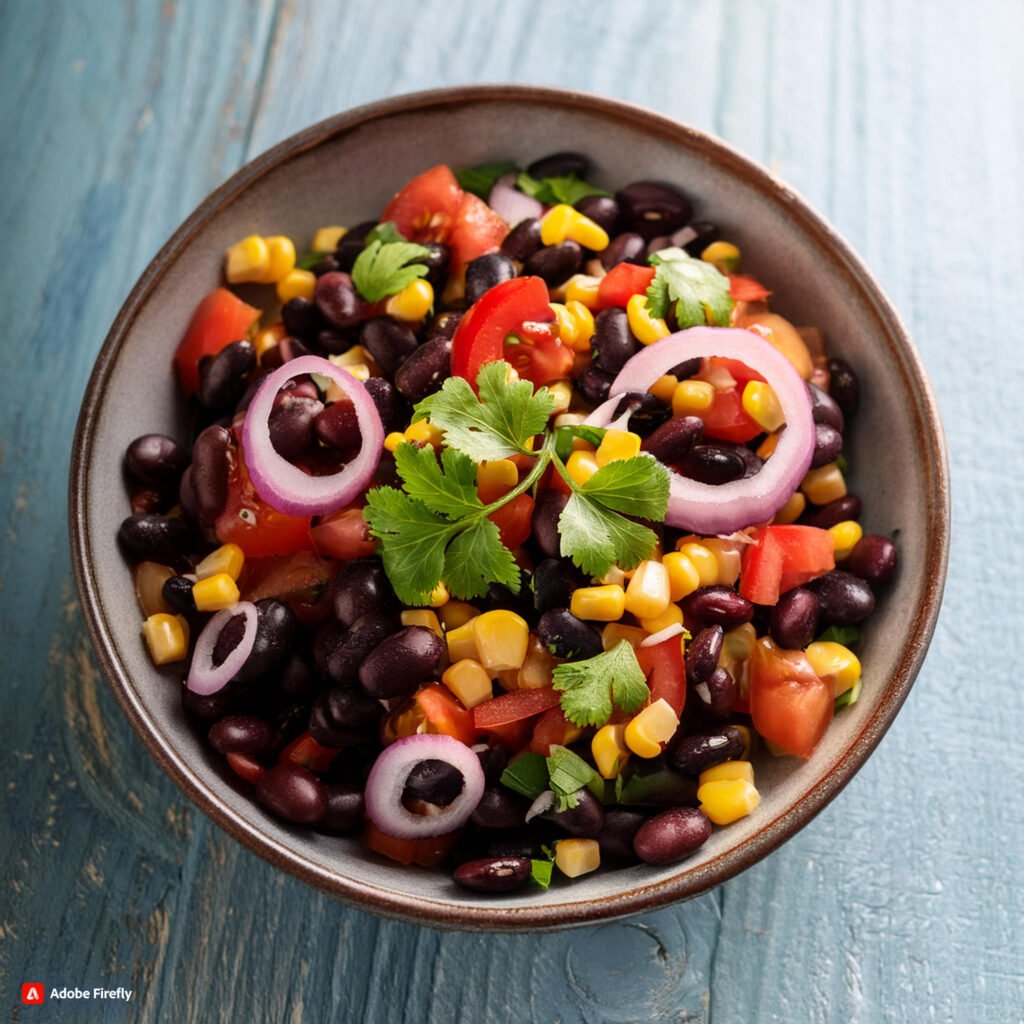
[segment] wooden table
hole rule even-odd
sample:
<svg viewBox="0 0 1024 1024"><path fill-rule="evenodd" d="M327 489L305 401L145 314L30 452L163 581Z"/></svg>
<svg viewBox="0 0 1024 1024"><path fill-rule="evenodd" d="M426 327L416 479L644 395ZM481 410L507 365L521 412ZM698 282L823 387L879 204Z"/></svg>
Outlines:
<svg viewBox="0 0 1024 1024"><path fill-rule="evenodd" d="M574 3L353 0L338 3L8 0L0 9L1 233L0 583L4 724L0 976L11 1021L383 1021L1019 1022L1024 1020L1024 806L1021 760L1024 487L1019 429L1024 387L1019 301L1024 271L1024 6L1017 2ZM741 877L689 904L602 928L538 936L447 935L383 921L343 907L267 866L194 811L145 754L96 670L71 581L64 509L68 453L79 402L96 350L134 280L169 233L214 186L267 146L323 116L384 95L467 80L540 82L581 87L649 105L724 137L784 176L830 218L863 254L908 321L936 388L948 430L955 494L955 534L945 608L930 656L908 703L884 743L841 797L790 843ZM132 1001L20 1006L20 983L34 979L51 986L133 988Z"/></svg>

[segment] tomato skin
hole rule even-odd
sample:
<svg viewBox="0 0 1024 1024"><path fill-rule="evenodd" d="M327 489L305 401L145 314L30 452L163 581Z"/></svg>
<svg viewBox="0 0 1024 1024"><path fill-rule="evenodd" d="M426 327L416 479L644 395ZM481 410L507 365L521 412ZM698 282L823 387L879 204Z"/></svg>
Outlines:
<svg viewBox="0 0 1024 1024"><path fill-rule="evenodd" d="M368 525L363 517L363 506L361 502L356 506L340 510L326 517L310 530L312 547L323 556L345 560L349 560L368 557L376 551L377 542L369 533Z"/></svg>
<svg viewBox="0 0 1024 1024"><path fill-rule="evenodd" d="M259 781L266 769L250 755L237 752L230 752L225 755L227 763L237 776L250 783L254 784Z"/></svg>
<svg viewBox="0 0 1024 1024"><path fill-rule="evenodd" d="M651 704L663 698L678 716L682 714L686 698L686 680L684 662L680 637L676 636L665 640L656 645L635 647L635 651L640 668L644 671L650 691Z"/></svg>
<svg viewBox="0 0 1024 1024"><path fill-rule="evenodd" d="M338 749L326 747L317 742L309 733L305 732L299 736L284 748L279 757L278 761L287 761L305 768L314 773L322 773L327 771L340 752Z"/></svg>
<svg viewBox="0 0 1024 1024"><path fill-rule="evenodd" d="M476 741L479 730L475 723L473 713L467 709L441 684L433 683L417 691L414 699L422 710L432 732L451 736L468 746L472 746Z"/></svg>
<svg viewBox="0 0 1024 1024"><path fill-rule="evenodd" d="M797 525L766 526L760 531L754 544L745 546L742 556L739 593L756 604L772 606L776 604L782 594L834 569L834 541L828 531L816 527Z"/></svg>
<svg viewBox="0 0 1024 1024"><path fill-rule="evenodd" d="M407 866L414 863L423 867L435 867L444 861L456 843L461 834L461 830L434 837L412 840L399 839L388 836L375 827L371 822L367 822L362 839L371 850L399 863Z"/></svg>
<svg viewBox="0 0 1024 1024"><path fill-rule="evenodd" d="M529 747L530 751L549 758L551 745L566 746L581 735L582 729L567 719L560 706L555 706L542 714L534 727Z"/></svg>
<svg viewBox="0 0 1024 1024"><path fill-rule="evenodd" d="M620 263L614 267L601 280L598 290L597 302L594 312L598 312L611 307L625 308L633 295L645 292L655 277L655 268L628 263Z"/></svg>
<svg viewBox="0 0 1024 1024"><path fill-rule="evenodd" d="M530 741L534 718L529 718L490 728L484 730L489 746L503 747L513 753L519 752Z"/></svg>
<svg viewBox="0 0 1024 1024"><path fill-rule="evenodd" d="M534 507L534 499L524 492L489 515L488 519L499 527L501 543L510 550L514 550L524 543L530 535L532 527L532 518Z"/></svg>
<svg viewBox="0 0 1024 1024"><path fill-rule="evenodd" d="M458 274L472 260L482 255L497 251L510 230L507 222L481 199L472 193L466 192L463 197L447 242L451 250L450 274Z"/></svg>
<svg viewBox="0 0 1024 1024"><path fill-rule="evenodd" d="M219 288L202 299L193 314L183 339L177 348L175 359L179 383L186 394L190 395L196 391L200 383L199 364L202 357L215 354L231 343L245 338L249 330L260 316L260 310L243 302L226 288Z"/></svg>
<svg viewBox="0 0 1024 1024"><path fill-rule="evenodd" d="M747 275L735 274L729 274L730 296L737 302L756 302L763 301L771 296L772 292L755 279Z"/></svg>
<svg viewBox="0 0 1024 1024"><path fill-rule="evenodd" d="M447 242L462 205L463 193L451 169L443 164L430 169L408 182L389 202L381 216L381 222L392 221L404 238L414 242Z"/></svg>
<svg viewBox="0 0 1024 1024"><path fill-rule="evenodd" d="M782 650L768 636L757 640L750 664L749 692L750 710L754 727L761 736L797 756L806 759L812 754L831 722L834 712L834 694L831 685L817 676L803 652Z"/></svg>
<svg viewBox="0 0 1024 1024"><path fill-rule="evenodd" d="M560 696L558 692L551 688L513 691L485 702L474 708L472 712L474 724L477 729L484 730L498 727L540 714L559 704Z"/></svg>

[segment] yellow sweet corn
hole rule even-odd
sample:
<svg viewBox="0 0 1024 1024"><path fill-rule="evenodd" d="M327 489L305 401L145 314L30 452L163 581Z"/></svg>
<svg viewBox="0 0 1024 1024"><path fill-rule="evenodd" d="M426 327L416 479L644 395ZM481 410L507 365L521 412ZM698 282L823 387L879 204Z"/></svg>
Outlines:
<svg viewBox="0 0 1024 1024"><path fill-rule="evenodd" d="M337 226L326 226L318 229L314 236L311 247L313 252L333 252L348 231L347 227Z"/></svg>
<svg viewBox="0 0 1024 1024"><path fill-rule="evenodd" d="M671 374L667 374L660 377L649 387L648 391L660 400L668 404L672 403L674 392L679 382L677 377Z"/></svg>
<svg viewBox="0 0 1024 1024"><path fill-rule="evenodd" d="M596 451L596 461L598 466L602 467L614 461L619 461L634 458L640 454L642 439L639 435L627 430L608 429Z"/></svg>
<svg viewBox="0 0 1024 1024"><path fill-rule="evenodd" d="M272 236L264 239L267 248L268 263L260 283L269 284L275 284L283 279L295 269L296 257L295 247L291 239L285 236Z"/></svg>
<svg viewBox="0 0 1024 1024"><path fill-rule="evenodd" d="M700 773L698 781L699 786L709 782L742 780L754 784L754 772L752 763L748 761L733 760L720 763L711 767Z"/></svg>
<svg viewBox="0 0 1024 1024"><path fill-rule="evenodd" d="M578 300L567 299L565 306L568 316L572 319L574 327L572 348L578 352L590 352L591 344L595 329L594 317L590 309L583 303Z"/></svg>
<svg viewBox="0 0 1024 1024"><path fill-rule="evenodd" d="M479 609L466 602L455 600L450 600L437 611L446 630L451 630L463 625L479 614Z"/></svg>
<svg viewBox="0 0 1024 1024"><path fill-rule="evenodd" d="M862 668L858 657L844 645L831 641L817 641L808 646L805 653L809 662L817 675L824 680L832 680L836 697L852 688L861 677Z"/></svg>
<svg viewBox="0 0 1024 1024"><path fill-rule="evenodd" d="M864 535L860 524L853 520L846 520L832 526L828 531L833 538L834 546L834 556L836 561L842 561L849 557L854 547Z"/></svg>
<svg viewBox="0 0 1024 1024"><path fill-rule="evenodd" d="M770 385L764 382L751 380L744 387L741 398L741 403L744 410L762 429L770 433L779 430L785 423L785 417L778 399Z"/></svg>
<svg viewBox="0 0 1024 1024"><path fill-rule="evenodd" d="M197 610L202 612L217 611L232 607L240 600L240 594L235 580L224 571L195 583L192 588L192 594Z"/></svg>
<svg viewBox="0 0 1024 1024"><path fill-rule="evenodd" d="M598 224L584 215L574 210L575 215L570 221L567 231L567 239L576 242L584 248L597 252L603 251L608 246L610 241L608 233Z"/></svg>
<svg viewBox="0 0 1024 1024"><path fill-rule="evenodd" d="M646 304L646 294L640 293L630 297L627 304L627 318L630 329L639 342L644 345L649 345L669 335L670 331L666 322L663 318L653 316Z"/></svg>
<svg viewBox="0 0 1024 1024"><path fill-rule="evenodd" d="M624 625L620 622L612 621L601 629L603 650L609 650L617 645L620 641L625 640L634 648L638 647L647 636L647 632L640 627Z"/></svg>
<svg viewBox="0 0 1024 1024"><path fill-rule="evenodd" d="M260 236L250 235L228 248L226 255L226 267L225 274L228 282L234 284L251 282L258 283L262 281L269 265L269 255L266 241Z"/></svg>
<svg viewBox="0 0 1024 1024"><path fill-rule="evenodd" d="M715 389L709 382L697 380L685 380L679 382L674 389L671 400L674 417L679 417L698 414L710 409L715 397Z"/></svg>
<svg viewBox="0 0 1024 1024"><path fill-rule="evenodd" d="M774 524L786 525L794 523L803 513L806 508L807 501L803 493L796 491L787 501L785 505L777 512L773 520Z"/></svg>
<svg viewBox="0 0 1024 1024"><path fill-rule="evenodd" d="M719 572L719 565L714 553L703 544L684 538L677 543L677 550L688 557L698 571L701 586L713 585L717 579Z"/></svg>
<svg viewBox="0 0 1024 1024"><path fill-rule="evenodd" d="M549 394L553 402L552 415L558 416L567 412L570 407L573 397L573 391L571 382L567 380L559 380L547 385Z"/></svg>
<svg viewBox="0 0 1024 1024"><path fill-rule="evenodd" d="M718 565L718 571L715 584L731 586L738 580L741 571L742 557L740 545L734 541L718 537L702 538L700 543L714 554Z"/></svg>
<svg viewBox="0 0 1024 1024"><path fill-rule="evenodd" d="M677 604L670 603L660 615L653 617L640 619L640 625L649 634L657 633L671 626L683 623L683 613Z"/></svg>
<svg viewBox="0 0 1024 1024"><path fill-rule="evenodd" d="M576 484L581 486L587 482L600 468L593 453L585 450L577 450L572 453L566 463L566 470L569 476Z"/></svg>
<svg viewBox="0 0 1024 1024"><path fill-rule="evenodd" d="M624 736L627 747L634 753L643 758L647 759L656 757L660 754L664 744L672 737L679 725L679 718L665 699L659 699L638 713L626 726Z"/></svg>
<svg viewBox="0 0 1024 1024"><path fill-rule="evenodd" d="M462 659L449 666L442 675L442 682L460 701L467 708L472 708L490 699L493 695L493 688L490 674L478 661L471 659Z"/></svg>
<svg viewBox="0 0 1024 1024"><path fill-rule="evenodd" d="M844 477L836 463L830 463L818 468L810 470L805 476L800 485L800 489L809 501L817 505L825 505L846 495L847 491Z"/></svg>
<svg viewBox="0 0 1024 1024"><path fill-rule="evenodd" d="M437 615L432 609L418 608L403 610L400 614L400 621L403 626L421 626L431 629L439 638L444 639L444 635Z"/></svg>
<svg viewBox="0 0 1024 1024"><path fill-rule="evenodd" d="M450 594L444 582L440 581L431 591L429 599L429 606L435 609L440 608L447 603L450 598Z"/></svg>
<svg viewBox="0 0 1024 1024"><path fill-rule="evenodd" d="M283 324L279 323L257 332L253 342L258 361L262 360L263 356L272 349L276 348L285 334Z"/></svg>
<svg viewBox="0 0 1024 1024"><path fill-rule="evenodd" d="M478 615L474 617L455 627L446 624L446 632L445 637L449 659L452 663L466 658L479 659L473 622ZM442 608L442 618L444 613Z"/></svg>
<svg viewBox="0 0 1024 1024"><path fill-rule="evenodd" d="M396 294L388 298L385 305L385 312L389 315L406 322L417 322L422 320L427 314L434 304L434 295L433 288L425 278L417 278Z"/></svg>
<svg viewBox="0 0 1024 1024"><path fill-rule="evenodd" d="M555 863L561 872L570 878L575 878L594 871L600 867L600 847L596 839L588 839L576 838L560 840L555 843Z"/></svg>
<svg viewBox="0 0 1024 1024"><path fill-rule="evenodd" d="M739 267L741 255L739 248L730 242L722 241L716 241L707 246L701 253L701 260L714 264L723 274L734 273Z"/></svg>
<svg viewBox="0 0 1024 1024"><path fill-rule="evenodd" d="M600 278L585 274L575 274L565 284L565 297L567 306L573 302L578 302L591 311L597 306Z"/></svg>
<svg viewBox="0 0 1024 1024"><path fill-rule="evenodd" d="M619 776L629 759L631 750L626 746L625 735L626 726L621 724L607 724L596 732L591 742L591 752L599 772L604 779L613 779Z"/></svg>
<svg viewBox="0 0 1024 1024"><path fill-rule="evenodd" d="M781 435L778 433L771 433L766 436L756 450L756 454L763 460L767 461L774 452L778 444Z"/></svg>
<svg viewBox="0 0 1024 1024"><path fill-rule="evenodd" d="M711 781L699 786L697 794L700 808L715 825L727 825L750 814L760 803L759 791L749 782L744 779L725 780Z"/></svg>
<svg viewBox="0 0 1024 1024"><path fill-rule="evenodd" d="M158 613L148 617L143 624L143 633L151 658L156 666L184 660L187 654L188 644L187 625L182 617L163 613Z"/></svg>
<svg viewBox="0 0 1024 1024"><path fill-rule="evenodd" d="M570 606L571 613L579 619L610 622L621 618L625 610L625 592L621 586L611 584L576 589L572 594Z"/></svg>
<svg viewBox="0 0 1024 1024"><path fill-rule="evenodd" d="M663 614L669 606L671 590L669 571L662 562L653 560L642 561L632 575L625 592L625 609L639 620L654 619Z"/></svg>
<svg viewBox="0 0 1024 1024"><path fill-rule="evenodd" d="M311 271L300 269L293 269L292 271L276 282L276 294L282 305L295 298L301 298L312 301L314 294L316 282L315 276Z"/></svg>
<svg viewBox="0 0 1024 1024"><path fill-rule="evenodd" d="M237 580L241 572L245 558L243 551L239 546L233 543L229 543L221 546L209 554L196 566L195 573L198 580L203 580L221 573L226 573L233 580Z"/></svg>
<svg viewBox="0 0 1024 1024"><path fill-rule="evenodd" d="M679 552L670 552L663 556L662 561L669 573L670 587L670 600L675 602L680 600L696 590L701 586L700 574L697 567L685 553Z"/></svg>
<svg viewBox="0 0 1024 1024"><path fill-rule="evenodd" d="M483 613L470 621L472 628L479 662L490 672L519 668L525 660L529 636L529 626L522 617L511 611L501 609Z"/></svg>
<svg viewBox="0 0 1024 1024"><path fill-rule="evenodd" d="M383 444L384 448L389 452L394 453L400 444L404 443L406 440L404 433L396 431L386 435Z"/></svg>
<svg viewBox="0 0 1024 1024"><path fill-rule="evenodd" d="M551 207L544 215L541 220L541 240L544 246L560 245L567 240L570 226L578 215L572 206L562 203Z"/></svg>
<svg viewBox="0 0 1024 1024"><path fill-rule="evenodd" d="M405 431L403 436L406 441L423 445L429 444L436 448L441 446L444 436L444 432L425 419L412 423Z"/></svg>

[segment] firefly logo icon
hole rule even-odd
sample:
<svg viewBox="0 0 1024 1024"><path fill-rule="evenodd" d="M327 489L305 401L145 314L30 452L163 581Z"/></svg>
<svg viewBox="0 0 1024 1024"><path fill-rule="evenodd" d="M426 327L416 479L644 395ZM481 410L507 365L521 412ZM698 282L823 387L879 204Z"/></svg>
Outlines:
<svg viewBox="0 0 1024 1024"><path fill-rule="evenodd" d="M26 1005L34 1005L43 1004L45 999L45 989L43 983L23 983L22 988L22 1002Z"/></svg>

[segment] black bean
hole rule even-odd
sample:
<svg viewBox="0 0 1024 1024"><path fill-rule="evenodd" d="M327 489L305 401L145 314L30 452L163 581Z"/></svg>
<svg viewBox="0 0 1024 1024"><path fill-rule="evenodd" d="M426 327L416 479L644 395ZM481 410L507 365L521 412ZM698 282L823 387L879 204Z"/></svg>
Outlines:
<svg viewBox="0 0 1024 1024"><path fill-rule="evenodd" d="M696 804L697 782L658 763L653 767L642 766L631 776L623 788L620 803L644 806L673 807Z"/></svg>
<svg viewBox="0 0 1024 1024"><path fill-rule="evenodd" d="M315 420L314 427L316 437L324 446L334 449L343 461L348 461L355 457L361 446L361 434L354 406L348 399L335 402L320 411Z"/></svg>
<svg viewBox="0 0 1024 1024"><path fill-rule="evenodd" d="M470 261L466 268L466 302L470 305L474 304L489 290L496 285L516 277L516 267L509 256L499 252L484 254Z"/></svg>
<svg viewBox="0 0 1024 1024"><path fill-rule="evenodd" d="M842 450L843 444L842 434L829 424L817 423L815 427L815 444L810 468L818 468L834 461Z"/></svg>
<svg viewBox="0 0 1024 1024"><path fill-rule="evenodd" d="M697 416L687 416L668 420L649 435L642 443L642 449L663 463L672 464L684 459L703 436L703 421Z"/></svg>
<svg viewBox="0 0 1024 1024"><path fill-rule="evenodd" d="M707 222L694 222L689 225L690 229L696 233L696 237L685 243L683 249L691 256L699 258L705 248L718 239L719 233L717 226Z"/></svg>
<svg viewBox="0 0 1024 1024"><path fill-rule="evenodd" d="M375 221L367 221L350 228L340 240L333 256L340 270L344 272L350 272L355 260L365 247L365 241L368 234L379 224Z"/></svg>
<svg viewBox="0 0 1024 1024"><path fill-rule="evenodd" d="M379 702L352 688L342 686L330 688L317 695L310 710L308 724L310 735L319 743L332 748L342 748L362 745L376 737L383 710Z"/></svg>
<svg viewBox="0 0 1024 1024"><path fill-rule="evenodd" d="M443 293L451 260L451 251L448 246L440 243L430 242L423 244L427 251L426 257L416 260L429 268L425 278L430 284L435 293L439 296Z"/></svg>
<svg viewBox="0 0 1024 1024"><path fill-rule="evenodd" d="M561 559L552 557L542 560L535 566L533 577L534 606L537 611L543 613L552 609L565 608L570 604L572 591L581 585L579 575L571 566Z"/></svg>
<svg viewBox="0 0 1024 1024"><path fill-rule="evenodd" d="M779 646L788 650L800 650L812 642L817 632L821 608L818 599L813 592L802 587L797 587L782 595L776 605L772 608L770 628L772 637Z"/></svg>
<svg viewBox="0 0 1024 1024"><path fill-rule="evenodd" d="M264 773L256 784L255 795L258 802L278 817L290 822L301 824L314 824L323 818L327 810L327 795L325 786L316 776L303 767L284 761L275 765Z"/></svg>
<svg viewBox="0 0 1024 1024"><path fill-rule="evenodd" d="M398 391L411 402L417 403L440 388L442 383L450 374L451 339L441 336L427 341L408 357L395 374L394 382Z"/></svg>
<svg viewBox="0 0 1024 1024"><path fill-rule="evenodd" d="M360 559L348 562L342 566L335 579L334 596L334 612L339 621L349 626L366 613L381 613L391 609L396 603L394 592L379 559Z"/></svg>
<svg viewBox="0 0 1024 1024"><path fill-rule="evenodd" d="M532 515L531 524L534 539L544 554L550 558L560 558L560 535L558 526L559 518L568 501L568 495L552 488L538 490Z"/></svg>
<svg viewBox="0 0 1024 1024"><path fill-rule="evenodd" d="M515 891L524 887L531 878L532 866L530 859L525 857L488 857L468 861L458 866L453 873L453 880L463 888L476 892L487 893L501 893Z"/></svg>
<svg viewBox="0 0 1024 1024"><path fill-rule="evenodd" d="M811 399L812 417L815 424L827 424L842 434L844 427L844 419L843 412L829 394L814 384L807 384Z"/></svg>
<svg viewBox="0 0 1024 1024"><path fill-rule="evenodd" d="M562 177L574 175L581 178L585 178L588 172L590 164L589 159L581 153L570 151L562 151L537 159L527 166L527 173L537 179L552 177Z"/></svg>
<svg viewBox="0 0 1024 1024"><path fill-rule="evenodd" d="M192 590L193 580L183 576L172 576L164 582L161 592L165 602L174 612L184 615L189 616L197 612Z"/></svg>
<svg viewBox="0 0 1024 1024"><path fill-rule="evenodd" d="M730 716L738 694L738 686L734 677L725 667L717 666L705 680L693 684L689 689L690 697L688 707L698 712L705 718L715 721L722 721Z"/></svg>
<svg viewBox="0 0 1024 1024"><path fill-rule="evenodd" d="M182 518L165 517L157 514L142 514L128 517L122 522L118 534L118 539L129 554L138 561L154 561L164 564L171 563L180 558L187 546L189 527Z"/></svg>
<svg viewBox="0 0 1024 1024"><path fill-rule="evenodd" d="M614 307L601 311L594 320L595 328L591 344L594 364L611 374L617 374L625 364L639 349L639 344L633 336L628 324L628 318L625 310Z"/></svg>
<svg viewBox="0 0 1024 1024"><path fill-rule="evenodd" d="M680 807L667 810L656 815L641 826L634 839L634 851L641 860L649 864L658 865L674 863L696 852L713 833L711 822L703 812L695 808Z"/></svg>
<svg viewBox="0 0 1024 1024"><path fill-rule="evenodd" d="M741 732L733 726L725 726L719 730L686 736L678 736L670 742L666 752L666 761L671 768L684 774L696 777L704 770L720 763L739 758L745 749L745 741Z"/></svg>
<svg viewBox="0 0 1024 1024"><path fill-rule="evenodd" d="M692 206L688 199L674 188L654 182L642 181L628 185L616 193L624 224L629 229L648 239L664 235L670 235L689 221L692 213Z"/></svg>
<svg viewBox="0 0 1024 1024"><path fill-rule="evenodd" d="M317 399L301 396L289 397L285 401L273 408L269 420L269 432L272 445L279 455L290 461L298 460L309 453L316 441L316 419L324 410L323 403Z"/></svg>
<svg viewBox="0 0 1024 1024"><path fill-rule="evenodd" d="M620 214L619 206L615 199L610 196L591 195L581 199L574 205L577 211L596 223L610 235L614 233Z"/></svg>
<svg viewBox="0 0 1024 1024"><path fill-rule="evenodd" d="M254 346L247 340L240 340L227 345L208 361L200 362L200 382L197 394L198 401L209 410L220 413L233 410L246 389L250 375L256 366L257 360Z"/></svg>
<svg viewBox="0 0 1024 1024"><path fill-rule="evenodd" d="M536 615L532 596L530 576L524 570L520 570L520 589L516 592L501 584L491 584L483 598L478 602L482 611L489 611L502 609L513 611L531 623L536 619Z"/></svg>
<svg viewBox="0 0 1024 1024"><path fill-rule="evenodd" d="M188 453L172 438L159 434L145 434L133 440L127 449L125 459L128 470L139 481L166 492L173 492L179 485L181 477L189 463Z"/></svg>
<svg viewBox="0 0 1024 1024"><path fill-rule="evenodd" d="M551 822L570 835L581 837L596 837L601 831L605 822L605 815L602 805L589 789L584 788L575 793L576 805L560 811L552 809L543 813L541 817Z"/></svg>
<svg viewBox="0 0 1024 1024"><path fill-rule="evenodd" d="M317 278L327 273L345 270L340 264L333 253L329 253L317 262L312 268L312 272Z"/></svg>
<svg viewBox="0 0 1024 1024"><path fill-rule="evenodd" d="M735 451L720 445L702 444L693 447L674 466L682 475L699 482L711 485L719 485L743 478L747 469L747 461Z"/></svg>
<svg viewBox="0 0 1024 1024"><path fill-rule="evenodd" d="M540 227L540 220L536 218L529 218L519 222L509 233L502 243L501 250L504 254L521 263L528 261L542 246Z"/></svg>
<svg viewBox="0 0 1024 1024"><path fill-rule="evenodd" d="M743 461L744 465L743 477L748 478L760 472L764 465L764 461L754 451L742 444L722 441L717 441L718 447L733 453Z"/></svg>
<svg viewBox="0 0 1024 1024"><path fill-rule="evenodd" d="M731 628L751 620L753 613L753 606L751 602L733 591L730 587L718 585L700 587L682 600L681 607L687 617L696 620L704 625L720 625L726 628Z"/></svg>
<svg viewBox="0 0 1024 1024"><path fill-rule="evenodd" d="M896 568L898 557L897 549L889 538L879 535L865 535L857 543L844 564L844 568L851 573L865 580L873 587L883 584L889 580Z"/></svg>
<svg viewBox="0 0 1024 1024"><path fill-rule="evenodd" d="M824 529L828 529L840 522L859 519L862 509L861 499L855 493L848 494L814 510L806 513L799 520L800 524L818 527Z"/></svg>
<svg viewBox="0 0 1024 1024"><path fill-rule="evenodd" d="M317 830L332 835L343 835L353 832L362 827L365 815L365 802L362 788L351 784L336 782L325 785L327 806L325 813L317 826Z"/></svg>
<svg viewBox="0 0 1024 1024"><path fill-rule="evenodd" d="M237 702L235 697L226 687L215 693L204 696L196 693L183 684L182 689L182 705L186 715L204 722L215 722L231 712L235 707Z"/></svg>
<svg viewBox="0 0 1024 1024"><path fill-rule="evenodd" d="M286 333L299 338L308 338L315 337L325 326L323 318L317 306L312 300L301 297L295 297L284 303L281 309L281 317Z"/></svg>
<svg viewBox="0 0 1024 1024"><path fill-rule="evenodd" d="M647 815L640 811L624 808L613 807L606 811L604 826L597 837L599 845L602 864L611 863L628 863L637 860L634 848L634 839L638 830L647 819Z"/></svg>
<svg viewBox="0 0 1024 1024"><path fill-rule="evenodd" d="M541 248L525 261L523 269L524 275L533 275L541 277L548 285L553 287L561 284L574 274L579 271L583 256L582 249L576 242L568 241L561 244Z"/></svg>
<svg viewBox="0 0 1024 1024"><path fill-rule="evenodd" d="M577 617L565 608L547 610L540 618L537 628L538 637L551 653L558 657L581 660L595 656L603 650L601 635L595 628Z"/></svg>
<svg viewBox="0 0 1024 1024"><path fill-rule="evenodd" d="M510 752L502 746L486 748L478 751L478 756L485 778L486 786L497 786L501 776L510 761Z"/></svg>
<svg viewBox="0 0 1024 1024"><path fill-rule="evenodd" d="M281 665L289 654L297 624L295 614L289 606L283 602L272 598L265 598L254 603L258 614L254 645L242 668L236 673L235 682L247 684L266 677Z"/></svg>
<svg viewBox="0 0 1024 1024"><path fill-rule="evenodd" d="M331 656L340 649L347 639L349 631L342 623L331 621L320 627L315 636L312 647L313 661L317 671L322 677L329 677L328 667Z"/></svg>
<svg viewBox="0 0 1024 1024"><path fill-rule="evenodd" d="M421 626L409 626L388 637L375 647L361 663L358 674L360 683L369 696L380 699L409 695L420 685L433 677L446 651L445 643L431 629Z"/></svg>
<svg viewBox="0 0 1024 1024"><path fill-rule="evenodd" d="M381 419L386 432L393 432L407 420L407 413L404 401L399 395L393 384L381 377L370 377L364 384L365 389L370 393Z"/></svg>
<svg viewBox="0 0 1024 1024"><path fill-rule="evenodd" d="M282 694L290 699L305 700L311 698L319 684L315 674L309 662L304 654L293 653L286 662L280 672L279 685Z"/></svg>
<svg viewBox="0 0 1024 1024"><path fill-rule="evenodd" d="M641 235L632 231L621 233L610 241L609 245L599 254L600 261L605 270L609 270L622 263L630 263L642 265L647 265L647 243Z"/></svg>
<svg viewBox="0 0 1024 1024"><path fill-rule="evenodd" d="M349 274L341 272L327 273L317 280L314 292L314 300L323 317L333 326L343 329L354 327L366 317L366 305L357 292Z"/></svg>
<svg viewBox="0 0 1024 1024"><path fill-rule="evenodd" d="M199 518L199 510L193 478L193 468L190 464L183 474L179 486L178 497L184 516L193 522L197 522Z"/></svg>
<svg viewBox="0 0 1024 1024"><path fill-rule="evenodd" d="M279 753L306 729L308 718L308 706L302 702L293 702L280 707L274 717L275 737L272 753Z"/></svg>
<svg viewBox="0 0 1024 1024"><path fill-rule="evenodd" d="M197 506L201 519L211 524L222 512L226 503L230 463L229 456L231 433L225 426L213 425L202 431L193 445L191 475Z"/></svg>
<svg viewBox="0 0 1024 1024"><path fill-rule="evenodd" d="M707 680L717 666L724 642L724 628L719 625L712 625L699 630L686 648L685 663L687 682L692 685Z"/></svg>
<svg viewBox="0 0 1024 1024"><path fill-rule="evenodd" d="M828 361L829 381L829 394L847 417L853 416L858 409L860 398L860 389L859 380L851 365L841 358L833 358Z"/></svg>
<svg viewBox="0 0 1024 1024"><path fill-rule="evenodd" d="M316 333L314 337L310 339L310 344L320 353L328 355L337 355L349 351L355 343L355 338L351 331L342 331L332 328L324 328Z"/></svg>
<svg viewBox="0 0 1024 1024"><path fill-rule="evenodd" d="M387 377L393 377L398 368L417 348L417 340L413 330L389 316L376 316L368 320L362 325L359 336L359 341Z"/></svg>
<svg viewBox="0 0 1024 1024"><path fill-rule="evenodd" d="M646 438L671 417L671 408L652 394L630 392L623 395L613 414L613 418L617 418L625 414L626 410L630 411L629 430Z"/></svg>
<svg viewBox="0 0 1024 1024"><path fill-rule="evenodd" d="M873 611L875 604L875 597L868 583L859 577L840 570L835 570L806 584L817 596L821 609L821 620L828 625L854 625L864 620Z"/></svg>
<svg viewBox="0 0 1024 1024"><path fill-rule="evenodd" d="M421 800L439 807L447 807L459 796L465 785L464 777L459 770L447 762L435 759L427 759L416 765L408 775L403 794L404 798Z"/></svg>
<svg viewBox="0 0 1024 1024"><path fill-rule="evenodd" d="M602 404L608 397L613 378L612 374L595 365L590 365L583 372L576 382L576 388L586 401L595 406Z"/></svg>
<svg viewBox="0 0 1024 1024"><path fill-rule="evenodd" d="M237 752L252 755L258 755L265 752L271 746L274 736L274 729L268 720L252 715L242 714L225 717L211 727L208 736L211 745L221 753Z"/></svg>
<svg viewBox="0 0 1024 1024"><path fill-rule="evenodd" d="M463 311L443 311L435 317L429 327L427 334L427 340L442 337L452 339L464 315Z"/></svg>
<svg viewBox="0 0 1024 1024"><path fill-rule="evenodd" d="M344 683L353 683L357 680L359 668L370 652L394 632L395 622L391 617L372 613L368 613L357 619L341 641L334 645L327 658L327 675L334 681Z"/></svg>
<svg viewBox="0 0 1024 1024"><path fill-rule="evenodd" d="M488 829L512 829L525 824L525 815L531 803L501 786L491 786L486 789L471 816L471 820L480 827Z"/></svg>
<svg viewBox="0 0 1024 1024"><path fill-rule="evenodd" d="M670 236L658 236L645 243L645 257L648 258L656 253L673 245L672 240ZM671 322L671 313L668 321Z"/></svg>

